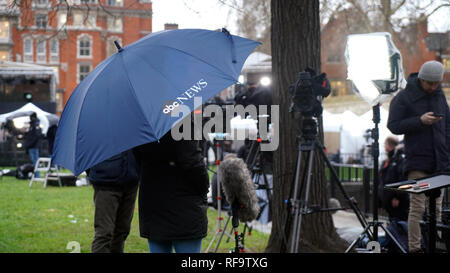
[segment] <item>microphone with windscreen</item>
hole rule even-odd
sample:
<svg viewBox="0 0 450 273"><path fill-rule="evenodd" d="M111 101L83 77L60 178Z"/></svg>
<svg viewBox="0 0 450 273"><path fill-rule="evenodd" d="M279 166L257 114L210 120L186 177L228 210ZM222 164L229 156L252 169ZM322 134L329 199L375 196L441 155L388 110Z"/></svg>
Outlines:
<svg viewBox="0 0 450 273"><path fill-rule="evenodd" d="M258 203L258 198L256 194L255 187L251 178L251 176L246 164L241 158L237 158L235 154L227 154L219 166L218 171L219 182L223 187L226 198L228 202L232 207L233 221L236 216L241 222L249 222L256 219L260 211L260 207ZM232 227L236 227L234 223Z"/></svg>

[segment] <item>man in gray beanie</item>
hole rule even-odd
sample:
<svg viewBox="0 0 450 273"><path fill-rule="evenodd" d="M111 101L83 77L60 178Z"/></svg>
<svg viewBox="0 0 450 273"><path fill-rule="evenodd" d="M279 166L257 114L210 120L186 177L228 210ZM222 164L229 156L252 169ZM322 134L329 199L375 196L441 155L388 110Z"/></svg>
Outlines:
<svg viewBox="0 0 450 273"><path fill-rule="evenodd" d="M404 134L404 149L405 153L404 170L408 178L415 180L441 172L450 171L450 124L450 112L446 97L442 90L440 85L443 79L444 67L439 61L428 61L422 65L418 73L413 73L409 76L406 88L398 93L398 95L391 101L387 128L394 134ZM409 253L422 252L420 242L421 236L420 225L427 202L426 194L411 194L408 221L408 243ZM443 191L436 201L436 211L437 221L441 221L441 214Z"/></svg>

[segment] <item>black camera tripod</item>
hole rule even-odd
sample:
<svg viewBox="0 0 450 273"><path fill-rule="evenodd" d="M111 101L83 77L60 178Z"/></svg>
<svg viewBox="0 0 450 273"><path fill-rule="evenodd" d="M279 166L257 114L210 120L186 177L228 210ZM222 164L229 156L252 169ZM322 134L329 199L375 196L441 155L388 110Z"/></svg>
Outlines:
<svg viewBox="0 0 450 273"><path fill-rule="evenodd" d="M300 234L303 215L318 212L324 212L345 209L343 208L321 208L318 206L309 206L308 200L310 188L313 163L314 152L317 151L321 157L322 157L329 169L332 177L332 181L336 182L344 197L353 211L354 211L359 221L365 230L370 231L366 228L368 225L363 214L358 207L354 198L350 198L346 192L334 168L324 152L324 147L318 139L317 136L317 122L311 117L304 117L302 132L298 146L298 153L293 191L291 194L292 198L285 201L288 205L288 209L293 216L293 223L291 237L291 242L289 250L290 253L297 253L300 239ZM307 167L305 170L301 183L299 181L301 169L300 168L303 152L306 156ZM288 222L290 217L288 216L286 221L285 228L289 227ZM304 195L302 200L302 194Z"/></svg>
<svg viewBox="0 0 450 273"><path fill-rule="evenodd" d="M402 253L406 253L406 251L392 234L392 233L383 226L381 222L378 221L378 198L379 176L379 166L378 162L379 154L379 130L378 125L380 121L380 105L378 104L373 107L373 121L375 126L372 130L372 135L373 141L372 145L373 165L374 172L373 183L373 221L368 224L362 232L357 239L353 241L346 251L346 253L352 250L355 246L364 236L364 234L368 234L368 237L373 241L378 242L378 227L382 228L387 236L391 239ZM371 234L370 232L370 227L374 228Z"/></svg>
<svg viewBox="0 0 450 273"><path fill-rule="evenodd" d="M266 172L265 167L264 155L262 154L261 147L261 142L263 142L262 138L257 138L257 140L253 141L250 146L249 153L246 158L245 162L250 170L252 179L256 187L255 190L265 190L266 198L267 196L267 201L265 205L261 209L260 215L267 205L268 207L269 214L268 219L271 219L272 199L272 187L269 183ZM263 184L260 183L261 177L263 178Z"/></svg>

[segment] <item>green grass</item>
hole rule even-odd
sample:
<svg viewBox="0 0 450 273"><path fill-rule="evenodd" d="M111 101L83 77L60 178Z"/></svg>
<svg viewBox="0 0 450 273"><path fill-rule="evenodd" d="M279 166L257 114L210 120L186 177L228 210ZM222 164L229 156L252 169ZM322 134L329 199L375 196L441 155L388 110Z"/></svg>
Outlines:
<svg viewBox="0 0 450 273"><path fill-rule="evenodd" d="M94 232L93 221L94 214L93 191L91 186L77 187L61 187L48 186L45 190L41 183L34 183L31 189L28 180L19 180L12 177L5 176L0 179L0 253L67 253L72 251L66 248L69 242L74 241L79 242L81 252L89 252ZM148 253L147 241L139 236L138 210L137 203L130 233L125 245L125 252L132 253ZM269 235L253 230L251 236L246 236L245 245L251 252L262 253L265 249ZM203 241L203 252L207 247L216 231L217 225L217 211L209 207L208 212L209 223L208 228L208 235ZM217 252L229 252L230 248L234 246L234 236L227 244L225 236ZM242 223L239 230L243 230ZM221 215L226 219L226 214Z"/></svg>

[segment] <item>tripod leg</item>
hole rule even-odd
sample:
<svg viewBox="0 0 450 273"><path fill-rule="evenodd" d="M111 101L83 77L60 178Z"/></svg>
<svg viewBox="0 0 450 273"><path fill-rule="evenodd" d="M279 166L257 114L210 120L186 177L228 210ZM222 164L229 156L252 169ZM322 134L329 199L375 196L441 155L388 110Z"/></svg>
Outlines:
<svg viewBox="0 0 450 273"><path fill-rule="evenodd" d="M323 150L323 148L318 140L315 141L320 144L319 145L319 149L318 149L329 169L331 174L333 177L346 200L348 201L350 206L355 213L359 221L364 229L368 224L365 218L362 213L359 209L350 198L342 185L336 172L331 163L326 156ZM372 234L369 229L368 231L369 233L369 237L372 238Z"/></svg>
<svg viewBox="0 0 450 273"><path fill-rule="evenodd" d="M264 182L266 189L266 195L268 202L268 208L269 212L268 213L268 217L269 221L270 221L272 214L271 209L272 211L272 190L271 186L270 186L268 181L267 176L264 170L262 170L262 171Z"/></svg>
<svg viewBox="0 0 450 273"><path fill-rule="evenodd" d="M371 224L367 225L363 231L356 240L354 240L350 246L345 250L345 253L347 253L352 250L357 243L364 237L364 234L369 232L370 225Z"/></svg>
<svg viewBox="0 0 450 273"><path fill-rule="evenodd" d="M298 222L298 214L299 210L297 200L298 200L297 195L298 197L298 188L300 172L300 166L302 154L302 151L299 149L298 153L296 171L294 184L293 199L289 201L292 203L294 215L294 220L292 228L292 232L291 237L292 239L296 237L296 233L297 231L296 227ZM292 240L290 248L290 252L293 253L294 249L294 243Z"/></svg>
<svg viewBox="0 0 450 273"><path fill-rule="evenodd" d="M392 234L389 230L388 230L382 225L380 225L380 226L385 232L389 237L390 238L391 238L402 253L407 253L407 252L401 245L398 241Z"/></svg>
<svg viewBox="0 0 450 273"><path fill-rule="evenodd" d="M215 253L217 253L218 248L223 238L224 233L225 235L226 229L230 220L231 216L229 215L226 221L224 228L221 233L215 249L214 252Z"/></svg>
<svg viewBox="0 0 450 273"><path fill-rule="evenodd" d="M313 153L313 150L309 152L309 160L308 164L307 173L306 187L304 203L301 204L299 214L299 219L298 224L296 227L297 229L295 241L295 246L294 253L298 253L298 244L299 244L301 228L302 220L303 213L307 210L309 196L312 168L314 151Z"/></svg>

